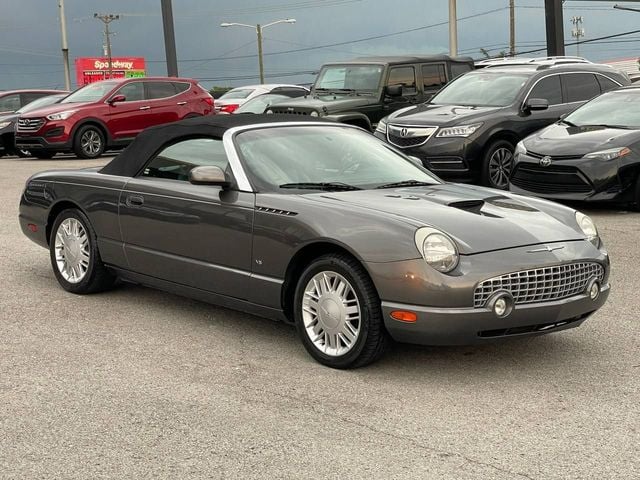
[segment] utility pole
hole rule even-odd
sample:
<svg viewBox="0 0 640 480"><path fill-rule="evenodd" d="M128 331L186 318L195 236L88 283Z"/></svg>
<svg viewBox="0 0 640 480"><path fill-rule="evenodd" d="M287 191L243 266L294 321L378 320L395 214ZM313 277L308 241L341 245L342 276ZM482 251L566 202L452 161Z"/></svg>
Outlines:
<svg viewBox="0 0 640 480"><path fill-rule="evenodd" d="M576 40L577 56L580 56L580 39L585 36L585 31L582 27L583 21L583 16L575 16L571 18L571 22L574 26L571 33L572 37L577 39Z"/></svg>
<svg viewBox="0 0 640 480"><path fill-rule="evenodd" d="M510 47L510 51L509 53L511 57L514 57L516 53L515 46L515 0L509 0L510 18L510 39L509 43Z"/></svg>
<svg viewBox="0 0 640 480"><path fill-rule="evenodd" d="M67 91L71 91L70 78L69 54L67 41L66 22L64 7L64 0L58 0L62 43L62 50L64 73L65 84L65 88Z"/></svg>
<svg viewBox="0 0 640 480"><path fill-rule="evenodd" d="M457 56L457 9L456 0L449 0L449 53L451 57Z"/></svg>
<svg viewBox="0 0 640 480"><path fill-rule="evenodd" d="M102 14L94 13L94 18L101 20L104 24L104 33L106 40L106 44L108 64L108 78L112 78L112 56L110 35L112 34L109 29L109 25L112 21L120 19L120 15L114 14Z"/></svg>
<svg viewBox="0 0 640 480"><path fill-rule="evenodd" d="M165 52L168 76L173 77L178 77L178 70L176 48L174 26L172 8L172 0L161 0L161 5L163 25L165 48Z"/></svg>
<svg viewBox="0 0 640 480"><path fill-rule="evenodd" d="M565 56L564 39L564 32L562 0L545 0L545 13L546 33L547 55L552 56Z"/></svg>
<svg viewBox="0 0 640 480"><path fill-rule="evenodd" d="M220 24L221 27L228 27L237 26L250 28L255 30L257 37L258 51L259 71L260 83L264 85L264 76L263 53L263 40L262 31L263 29L277 24L284 23L292 24L297 23L295 19L288 18L286 19L279 20L263 25L260 24L254 25L232 22L234 23L225 22Z"/></svg>

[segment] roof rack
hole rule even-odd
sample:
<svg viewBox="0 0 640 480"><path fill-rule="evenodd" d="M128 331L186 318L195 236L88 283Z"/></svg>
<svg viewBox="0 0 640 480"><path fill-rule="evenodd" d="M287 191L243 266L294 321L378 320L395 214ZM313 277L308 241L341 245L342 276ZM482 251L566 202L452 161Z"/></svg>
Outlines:
<svg viewBox="0 0 640 480"><path fill-rule="evenodd" d="M547 57L525 58L504 57L504 58L482 60L475 63L476 68L480 68L484 67L488 68L502 66L514 66L537 65L541 68L548 68L555 65L572 64L588 64L593 63L583 57L569 56L549 56Z"/></svg>

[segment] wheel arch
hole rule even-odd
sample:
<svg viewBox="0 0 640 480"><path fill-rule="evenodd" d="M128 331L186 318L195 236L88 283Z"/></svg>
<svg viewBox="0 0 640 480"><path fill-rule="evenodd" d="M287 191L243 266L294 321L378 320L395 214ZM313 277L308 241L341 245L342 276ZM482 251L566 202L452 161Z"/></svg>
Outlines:
<svg viewBox="0 0 640 480"><path fill-rule="evenodd" d="M486 152L491 145L497 141L505 140L513 144L514 147L521 139L519 135L514 132L510 130L498 130L491 133L488 137L483 147L483 151Z"/></svg>
<svg viewBox="0 0 640 480"><path fill-rule="evenodd" d="M69 209L76 209L82 212L88 218L86 212L76 203L67 199L63 199L58 201L50 207L47 217L46 226L45 228L47 245L50 245L51 231L54 223L59 214L63 211Z"/></svg>
<svg viewBox="0 0 640 480"><path fill-rule="evenodd" d="M106 142L105 147L109 146L113 143L111 135L105 123L101 120L97 118L93 117L89 117L78 122L73 128L71 135L71 139L72 145L75 140L75 136L80 129L85 126L90 125L94 126L100 129L100 130L104 136Z"/></svg>
<svg viewBox="0 0 640 480"><path fill-rule="evenodd" d="M313 260L327 254L343 254L349 256L359 263L367 274L371 278L365 263L357 254L344 245L326 240L319 240L305 245L296 252L292 257L287 267L281 292L281 303L284 314L288 322L293 323L293 303L295 292L297 285L297 280L303 271Z"/></svg>
<svg viewBox="0 0 640 480"><path fill-rule="evenodd" d="M365 115L361 113L357 112L349 112L347 113L343 113L331 115L326 116L325 118L341 123L357 126L371 132L373 131L369 118Z"/></svg>

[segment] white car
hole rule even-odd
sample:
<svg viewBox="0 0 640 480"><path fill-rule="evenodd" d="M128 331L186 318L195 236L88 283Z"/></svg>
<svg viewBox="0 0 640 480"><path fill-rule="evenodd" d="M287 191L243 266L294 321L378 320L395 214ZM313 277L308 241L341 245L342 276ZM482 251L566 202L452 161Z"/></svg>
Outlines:
<svg viewBox="0 0 640 480"><path fill-rule="evenodd" d="M259 95L272 92L273 90L282 89L292 90L297 89L308 92L307 88L298 85L282 84L263 84L261 85L251 85L234 88L225 93L219 98L215 100L215 107L216 113L233 113L236 109L247 101Z"/></svg>

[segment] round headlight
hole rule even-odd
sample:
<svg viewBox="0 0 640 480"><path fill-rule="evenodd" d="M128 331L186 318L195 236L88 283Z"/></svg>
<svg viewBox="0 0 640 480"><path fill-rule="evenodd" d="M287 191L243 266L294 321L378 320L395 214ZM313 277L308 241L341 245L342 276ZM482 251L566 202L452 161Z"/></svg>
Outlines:
<svg viewBox="0 0 640 480"><path fill-rule="evenodd" d="M319 115L319 113L318 112L314 110L315 111L311 111L309 115L312 117L318 117Z"/></svg>
<svg viewBox="0 0 640 480"><path fill-rule="evenodd" d="M274 114L273 110L269 109L264 113L269 114Z"/></svg>
<svg viewBox="0 0 640 480"><path fill-rule="evenodd" d="M432 228L426 227L419 229L416 233L416 245L420 251L425 261L433 268L443 273L451 272L457 266L459 259L459 255L455 243L444 233Z"/></svg>
<svg viewBox="0 0 640 480"><path fill-rule="evenodd" d="M582 213L577 211L575 215L577 223L581 230L586 235L587 239L597 247L599 247L600 241L598 233L595 224L590 217Z"/></svg>

